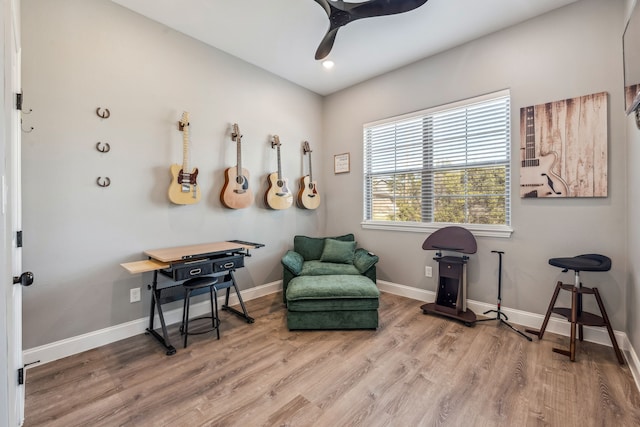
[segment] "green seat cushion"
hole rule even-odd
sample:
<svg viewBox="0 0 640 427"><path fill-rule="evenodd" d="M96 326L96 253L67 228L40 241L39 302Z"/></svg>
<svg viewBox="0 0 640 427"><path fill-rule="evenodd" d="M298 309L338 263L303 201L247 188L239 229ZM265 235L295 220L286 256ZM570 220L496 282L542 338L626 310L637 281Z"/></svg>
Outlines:
<svg viewBox="0 0 640 427"><path fill-rule="evenodd" d="M310 276L333 275L360 275L360 273L356 267L352 264L343 264L324 262L317 260L313 261L305 261L299 273L300 276Z"/></svg>
<svg viewBox="0 0 640 427"><path fill-rule="evenodd" d="M378 288L369 278L359 275L329 275L327 276L300 276L292 279L287 288L287 301L333 299L378 299L380 294Z"/></svg>

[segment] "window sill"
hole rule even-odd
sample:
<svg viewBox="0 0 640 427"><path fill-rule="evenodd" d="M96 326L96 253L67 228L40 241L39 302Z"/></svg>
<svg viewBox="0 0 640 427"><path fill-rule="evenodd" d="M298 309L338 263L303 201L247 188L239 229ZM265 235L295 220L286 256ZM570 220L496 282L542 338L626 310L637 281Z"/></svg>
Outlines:
<svg viewBox="0 0 640 427"><path fill-rule="evenodd" d="M501 225L462 224L436 223L438 224L428 223L406 222L372 221L365 221L361 223L362 229L369 229L406 232L425 233L431 233L447 226L460 226L465 228L471 232L475 237L487 237L510 238L513 231L512 227Z"/></svg>

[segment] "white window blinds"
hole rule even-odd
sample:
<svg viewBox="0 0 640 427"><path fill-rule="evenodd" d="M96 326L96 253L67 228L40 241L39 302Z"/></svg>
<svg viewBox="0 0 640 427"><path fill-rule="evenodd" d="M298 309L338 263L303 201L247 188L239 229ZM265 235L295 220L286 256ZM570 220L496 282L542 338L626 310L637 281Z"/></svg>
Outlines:
<svg viewBox="0 0 640 427"><path fill-rule="evenodd" d="M364 197L364 221L411 222L510 225L510 98L507 90L499 93L394 118L364 126Z"/></svg>

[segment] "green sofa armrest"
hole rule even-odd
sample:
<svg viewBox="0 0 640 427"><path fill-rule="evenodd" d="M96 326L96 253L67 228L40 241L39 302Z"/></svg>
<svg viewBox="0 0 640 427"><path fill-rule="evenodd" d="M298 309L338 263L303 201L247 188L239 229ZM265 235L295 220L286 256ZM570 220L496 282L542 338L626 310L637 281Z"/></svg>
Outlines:
<svg viewBox="0 0 640 427"><path fill-rule="evenodd" d="M288 269L288 270L295 275L299 275L302 270L304 259L302 255L296 252L289 250L283 257L281 261L284 267Z"/></svg>
<svg viewBox="0 0 640 427"><path fill-rule="evenodd" d="M358 248L355 252L354 261L353 263L360 273L363 274L373 267L379 261L379 257L373 254L362 248Z"/></svg>

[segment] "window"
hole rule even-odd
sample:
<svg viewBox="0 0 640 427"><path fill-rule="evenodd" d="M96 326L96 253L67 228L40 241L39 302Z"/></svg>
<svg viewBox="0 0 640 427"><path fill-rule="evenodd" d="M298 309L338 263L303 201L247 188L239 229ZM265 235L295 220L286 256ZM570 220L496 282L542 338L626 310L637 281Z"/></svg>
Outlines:
<svg viewBox="0 0 640 427"><path fill-rule="evenodd" d="M462 224L474 231L486 231L486 235L500 235L502 231L510 234L510 98L508 90L501 92L364 125L364 226L370 228L419 228L422 232L426 226L438 228L447 224Z"/></svg>

